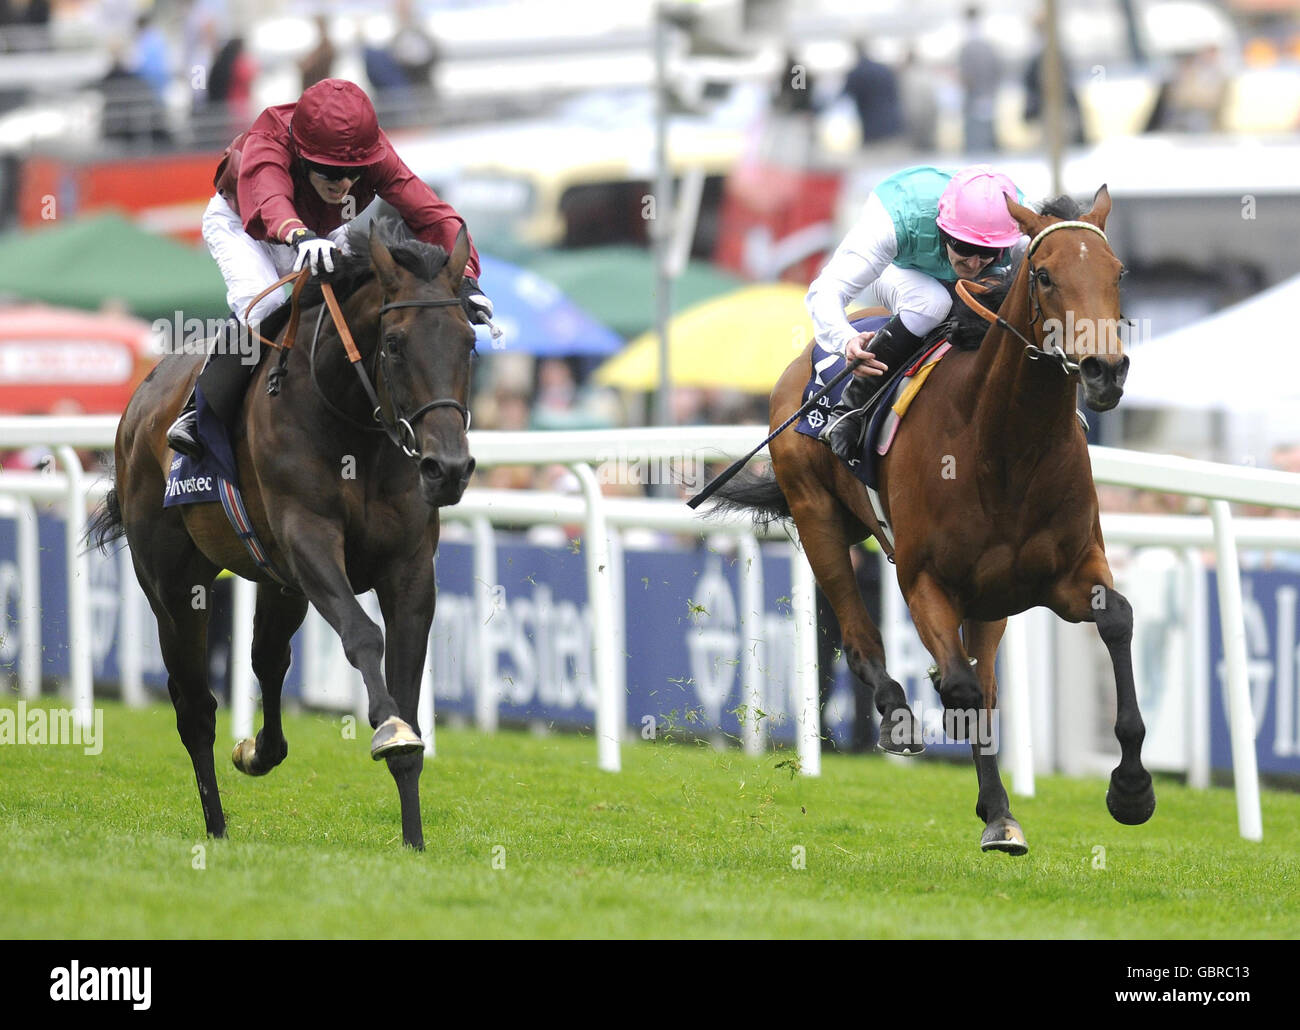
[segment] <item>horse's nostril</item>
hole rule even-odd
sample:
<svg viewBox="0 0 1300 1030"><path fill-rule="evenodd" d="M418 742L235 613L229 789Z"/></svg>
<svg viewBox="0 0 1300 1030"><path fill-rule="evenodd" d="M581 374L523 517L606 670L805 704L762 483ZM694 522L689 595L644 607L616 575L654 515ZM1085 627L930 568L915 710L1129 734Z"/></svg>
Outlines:
<svg viewBox="0 0 1300 1030"><path fill-rule="evenodd" d="M1087 380L1096 382L1105 379L1105 369L1103 363L1097 358L1092 355L1083 359L1079 365L1081 375Z"/></svg>
<svg viewBox="0 0 1300 1030"><path fill-rule="evenodd" d="M434 458L429 457L421 460L419 466L421 475L426 479L435 480L441 479L445 476L445 471L441 462Z"/></svg>
<svg viewBox="0 0 1300 1030"><path fill-rule="evenodd" d="M476 468L476 460L472 457L470 457L467 462L463 473L461 477L462 481L467 480L471 477Z"/></svg>

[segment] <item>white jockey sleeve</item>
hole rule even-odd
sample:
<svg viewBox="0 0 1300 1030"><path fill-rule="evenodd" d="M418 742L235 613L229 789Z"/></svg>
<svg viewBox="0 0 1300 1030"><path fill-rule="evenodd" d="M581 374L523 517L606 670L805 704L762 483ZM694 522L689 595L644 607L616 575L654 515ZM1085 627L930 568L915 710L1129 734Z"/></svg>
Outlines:
<svg viewBox="0 0 1300 1030"><path fill-rule="evenodd" d="M881 201L873 192L864 205L861 215L808 290L805 302L813 322L816 339L825 349L843 351L849 341L858 335L846 317L845 306L880 276L898 254L897 239L892 220Z"/></svg>

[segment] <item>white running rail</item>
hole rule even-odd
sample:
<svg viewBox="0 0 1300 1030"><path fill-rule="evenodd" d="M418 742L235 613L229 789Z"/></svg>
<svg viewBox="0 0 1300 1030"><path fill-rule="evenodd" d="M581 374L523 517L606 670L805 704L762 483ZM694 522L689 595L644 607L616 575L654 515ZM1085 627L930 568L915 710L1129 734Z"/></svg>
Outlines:
<svg viewBox="0 0 1300 1030"><path fill-rule="evenodd" d="M766 431L762 426L633 428L614 431L470 432L470 447L479 465L568 465L579 475L583 496L473 489L443 516L456 521L583 523L588 541L588 589L596 620L593 665L598 691L597 731L600 767L617 771L622 737L622 676L614 649L622 621L612 603L623 587L599 568L615 569L609 562L609 527L633 526L682 532L716 532L752 538L749 523L718 521L702 526L694 513L679 501L607 498L600 492L593 468L609 461L730 461L747 452ZM1249 700L1240 588L1235 576L1238 547L1300 548L1300 524L1278 520L1232 518L1226 502L1300 509L1300 475L1100 447L1090 450L1095 482L1206 498L1212 501L1213 519L1168 516L1103 516L1103 529L1109 543L1215 547L1221 571L1220 625L1226 662L1234 771L1241 836L1262 839L1253 722ZM0 515L30 521L32 501L62 501L69 507L68 585L73 694L75 707L88 718L91 706L88 580L85 557L75 553L86 510L108 487L81 475L73 447L112 448L116 417L0 417L0 447L52 446L62 471L50 473L6 472L0 475ZM793 549L795 597L810 610L796 613L798 744L803 773L816 776L820 767L818 714L814 624L806 565ZM1010 762L1017 793L1032 793L1027 684L1008 682L1006 693L1015 752ZM251 731L251 683L242 683L236 729ZM34 533L19 533L19 569L31 575ZM1020 629L1013 617L1007 631L1014 651ZM23 582L25 598L39 597L34 583ZM25 665L21 673L25 691L35 674ZM251 677L246 661L237 663L242 682ZM246 609L251 590L236 593ZM1008 669L1012 675L1026 663L1014 660ZM236 611L236 618L251 618L249 611Z"/></svg>

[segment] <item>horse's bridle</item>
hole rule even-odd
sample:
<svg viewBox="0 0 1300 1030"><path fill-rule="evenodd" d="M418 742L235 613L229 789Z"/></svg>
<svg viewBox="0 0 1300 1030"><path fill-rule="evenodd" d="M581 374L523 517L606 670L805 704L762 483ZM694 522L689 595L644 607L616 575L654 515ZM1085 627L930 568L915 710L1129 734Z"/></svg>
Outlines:
<svg viewBox="0 0 1300 1030"><path fill-rule="evenodd" d="M1070 375L1079 373L1079 367L1049 335L1044 346L1029 339L1003 318L975 300L971 294L988 292L989 287L966 280L958 280L955 290L964 303L987 321L1011 333L1025 344L1027 357L1034 360L1049 358L1057 362L1063 373ZM1029 282L1028 288L1031 310L1030 329L1040 320L1041 312L1037 291L1037 270L1032 261L1033 254L1046 236L1059 229L1084 229L1095 233L1108 243L1105 232L1097 226L1081 220L1063 220L1048 225L1032 239L1026 251L1025 260L1028 266Z"/></svg>
<svg viewBox="0 0 1300 1030"><path fill-rule="evenodd" d="M419 458L414 428L419 419L432 410L442 407L452 407L462 416L467 431L471 422L471 414L467 407L455 399L447 398L430 401L408 415L404 415L390 387L390 399L394 416L391 420L386 417L372 378L361 360L327 282L322 287L323 292L328 289L326 304L321 306L313 334L309 362L313 388L324 405L333 413L353 426L368 432L385 432L389 438L407 457ZM331 311L336 327L348 350L350 360L372 405L372 419L380 424L376 426L359 422L330 401L319 384L316 367L315 354L326 306ZM393 378L388 366L382 326L382 315L390 309L407 307L442 307L460 305L458 298L411 300L391 302L380 307L379 346L376 353L376 363L391 384ZM354 351L358 358L351 358Z"/></svg>
<svg viewBox="0 0 1300 1030"><path fill-rule="evenodd" d="M407 416L402 415L400 406L390 386L390 399L395 417L391 423L384 418L378 396L359 362L356 367L374 407L372 417L382 425L390 437L408 457L419 458L419 452L415 447L414 425L429 411L442 407L452 407L462 416L467 432L471 423L471 413L465 405L452 398L437 399L426 403ZM382 317L386 311L398 308L427 308L460 305L458 297L432 300L414 300L396 301L382 305L377 311L380 317L378 362L391 385L393 378L388 369L387 349L384 343Z"/></svg>

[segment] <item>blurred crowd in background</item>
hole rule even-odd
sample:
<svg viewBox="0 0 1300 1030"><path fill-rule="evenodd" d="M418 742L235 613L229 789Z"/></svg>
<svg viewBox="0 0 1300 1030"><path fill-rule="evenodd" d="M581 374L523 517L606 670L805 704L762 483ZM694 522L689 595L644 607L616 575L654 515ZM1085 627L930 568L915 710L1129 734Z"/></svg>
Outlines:
<svg viewBox="0 0 1300 1030"><path fill-rule="evenodd" d="M147 230L195 241L208 164L266 105L289 101L324 76L349 77L366 88L408 164L464 213L481 250L548 276L564 252L651 247L651 230L640 210L653 181L653 3L405 1L388 4L230 0L0 0L0 225L15 231L0 240L0 258L18 230L48 231L116 204ZM950 0L785 3L780 0L704 0L662 5L668 28L672 172L683 196L694 169L702 175L682 257L730 277L713 294L755 282L808 284L874 181L908 164L1042 159L1046 33L1040 1L976 4ZM1300 127L1300 5L1288 2L1061 2L1063 138L1076 154L1114 139L1230 140L1241 133L1290 141ZM497 351L481 346L472 405L476 429L593 428L646 423L652 410L648 389L598 384L596 371L610 354ZM1193 269L1194 245L1173 243L1166 253L1129 262L1154 295L1168 285L1159 271L1175 259L1178 293L1161 310L1205 313L1293 273L1273 253ZM716 382L676 388L670 409L675 424L766 423L766 395L728 385L732 367L745 360L746 340L718 343ZM150 206L133 196L91 201L105 162L131 162L160 183L179 181L185 156L196 195ZM488 486L545 487L563 479L563 471L497 468L480 473ZM33 198L44 197L38 173L47 175L63 208L44 225ZM644 319L613 327L623 342L654 327ZM42 456L10 453L3 464L31 467ZM637 293L654 294L649 261ZM122 306L121 298L101 297L83 306ZM0 281L14 301L34 299ZM1274 439L1272 456L1296 453ZM1113 508L1136 503L1107 493ZM166 313L136 309L147 320Z"/></svg>

